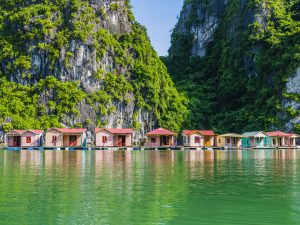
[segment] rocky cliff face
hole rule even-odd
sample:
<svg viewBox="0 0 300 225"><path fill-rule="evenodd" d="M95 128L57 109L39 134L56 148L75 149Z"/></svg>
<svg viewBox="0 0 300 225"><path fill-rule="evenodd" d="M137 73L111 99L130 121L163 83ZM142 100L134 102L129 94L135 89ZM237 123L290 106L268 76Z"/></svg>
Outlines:
<svg viewBox="0 0 300 225"><path fill-rule="evenodd" d="M33 101L27 104L36 108L36 113L30 115L26 110L22 110L22 115L14 110L12 106L6 104L2 119L2 123L9 117L14 128L22 128L29 127L44 128L61 124L67 126L78 126L133 127L137 130L135 140L141 138L143 133L157 126L163 126L178 130L187 112L184 103L185 99L178 93L164 66L152 48L144 28L135 21L130 8L129 0L73 0L49 2L45 0L33 1L23 1L13 0L0 3L0 72L11 82L26 86L30 89L23 94ZM33 118L38 122L16 123L18 117L28 117L28 121ZM17 101L25 97L15 96ZM8 84L3 82L2 87Z"/></svg>
<svg viewBox="0 0 300 225"><path fill-rule="evenodd" d="M298 96L300 95L300 66L295 73L295 74L288 78L288 80L286 86L286 93L285 95L286 99L284 99L283 103L283 107L290 113L292 118L287 122L286 127L288 130L292 130L296 128L298 132L300 121L300 116L299 114L300 104Z"/></svg>
<svg viewBox="0 0 300 225"><path fill-rule="evenodd" d="M101 49L106 51L102 57L97 58L98 52L94 42L98 41L93 34L95 34L103 29L109 35L123 35L131 32L132 22L129 20L127 11L129 7L125 1L98 1L91 1L80 3L76 6L70 1L66 8L61 10L59 15L53 15L49 18L52 23L58 22L66 16L71 18L63 22L70 23L71 29L78 29L74 35L70 35L68 42L59 49L55 49L59 55L52 63L49 59L51 52L47 48L47 44L51 44L56 41L59 27L56 27L53 23L53 28L45 35L45 39L34 39L29 43L25 43L31 60L31 68L25 72L31 74L32 78L28 80L23 79L20 73L23 72L18 69L10 76L12 81L23 83L33 83L46 76L53 75L63 81L68 81L79 80L87 90L94 91L101 87L101 81L97 80L93 76L99 68L111 73L115 68L116 64L114 60L116 54L111 46ZM33 24L36 16L46 20L43 16L41 11L31 18ZM79 7L73 11L73 16L68 14L72 7ZM126 70L120 66L119 71L125 73ZM29 27L27 31L31 31L34 27ZM85 14L87 9L89 12ZM99 13L99 17L95 16Z"/></svg>
<svg viewBox="0 0 300 225"><path fill-rule="evenodd" d="M174 32L178 32L184 34L191 35L193 36L192 51L192 55L201 57L205 56L206 52L206 45L211 41L214 34L218 26L219 21L221 17L224 13L228 1L224 0L213 0L209 1L191 1L184 4L183 9L181 13L179 21L175 28ZM192 17L195 20L191 20Z"/></svg>
<svg viewBox="0 0 300 225"><path fill-rule="evenodd" d="M233 131L238 132L253 129L274 129L297 130L295 123L298 114L297 99L298 91L292 90L298 77L292 78L300 64L299 57L299 18L298 13L300 2L296 1L279 1L275 0L267 1L244 0L240 1L230 0L191 0L185 2L178 22L173 31L172 38L172 44L165 62L178 87L187 92L190 98L190 108L192 113L186 125L195 128L199 125L203 127L212 127L221 132Z"/></svg>

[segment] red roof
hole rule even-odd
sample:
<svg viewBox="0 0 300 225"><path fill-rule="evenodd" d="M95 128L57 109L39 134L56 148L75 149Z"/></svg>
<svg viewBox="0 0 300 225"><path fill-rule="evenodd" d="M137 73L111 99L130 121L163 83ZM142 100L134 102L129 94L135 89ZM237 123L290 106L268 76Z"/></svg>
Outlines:
<svg viewBox="0 0 300 225"><path fill-rule="evenodd" d="M74 134L72 133L80 134L86 132L87 129L83 128L52 128L62 133L70 133Z"/></svg>
<svg viewBox="0 0 300 225"><path fill-rule="evenodd" d="M12 130L6 134L9 134L7 135L15 133L22 135L25 131L26 133L26 130Z"/></svg>
<svg viewBox="0 0 300 225"><path fill-rule="evenodd" d="M217 135L213 132L215 131L209 130L199 130L199 132L205 136L214 136Z"/></svg>
<svg viewBox="0 0 300 225"><path fill-rule="evenodd" d="M293 136L293 134L287 133L280 131L273 131L271 132L266 132L267 135L271 137L288 137Z"/></svg>
<svg viewBox="0 0 300 225"><path fill-rule="evenodd" d="M25 130L13 130L10 132L16 132L21 134L27 131Z"/></svg>
<svg viewBox="0 0 300 225"><path fill-rule="evenodd" d="M146 134L147 136L152 135L169 135L173 136L177 135L176 133L166 129L162 128L159 128L154 130L150 132L149 132Z"/></svg>
<svg viewBox="0 0 300 225"><path fill-rule="evenodd" d="M109 132L113 134L131 134L133 133L133 129L129 128L96 128L95 131L97 133L103 130L107 130Z"/></svg>
<svg viewBox="0 0 300 225"><path fill-rule="evenodd" d="M205 136L215 136L215 135L214 131L210 130L184 130L183 133L187 135L191 135L197 132L200 133Z"/></svg>
<svg viewBox="0 0 300 225"><path fill-rule="evenodd" d="M183 130L183 133L187 135L191 135L197 132L200 132L197 130Z"/></svg>
<svg viewBox="0 0 300 225"><path fill-rule="evenodd" d="M28 130L26 131L30 131L37 134L40 134L44 132L43 130Z"/></svg>
<svg viewBox="0 0 300 225"><path fill-rule="evenodd" d="M39 134L43 133L43 130L12 130L7 134L11 134L16 133L22 135L27 132L31 132L35 134Z"/></svg>

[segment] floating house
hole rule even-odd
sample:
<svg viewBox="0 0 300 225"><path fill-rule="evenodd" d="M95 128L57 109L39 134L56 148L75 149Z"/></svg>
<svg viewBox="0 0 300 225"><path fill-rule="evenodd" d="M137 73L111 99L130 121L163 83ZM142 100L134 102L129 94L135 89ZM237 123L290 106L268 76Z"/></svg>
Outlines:
<svg viewBox="0 0 300 225"><path fill-rule="evenodd" d="M26 148L40 147L42 143L43 135L43 130L13 130L6 134L6 143L7 147Z"/></svg>
<svg viewBox="0 0 300 225"><path fill-rule="evenodd" d="M272 138L268 136L265 132L259 131L255 131L253 132L247 132L242 135L242 148L271 148L273 147L272 142Z"/></svg>
<svg viewBox="0 0 300 225"><path fill-rule="evenodd" d="M299 138L298 135L289 133L287 133L280 131L274 131L270 132L265 133L272 138L272 143L273 147L279 148L284 147L297 147L297 145L296 140Z"/></svg>
<svg viewBox="0 0 300 225"><path fill-rule="evenodd" d="M242 138L243 136L238 134L232 133L227 133L229 134L225 134L218 136L218 147L223 148L232 148L237 149L242 147Z"/></svg>
<svg viewBox="0 0 300 225"><path fill-rule="evenodd" d="M183 145L186 147L211 147L216 146L216 137L217 135L211 130L183 130L182 134L183 138Z"/></svg>
<svg viewBox="0 0 300 225"><path fill-rule="evenodd" d="M186 147L192 147L190 148L197 147L203 147L204 145L204 136L200 131L196 130L183 130L182 134L183 140L183 145Z"/></svg>
<svg viewBox="0 0 300 225"><path fill-rule="evenodd" d="M132 145L132 141L133 129L126 129L120 128L122 129L102 128L96 128L95 131L95 141L96 147L131 147Z"/></svg>
<svg viewBox="0 0 300 225"><path fill-rule="evenodd" d="M158 128L146 134L147 138L146 146L151 147L175 147L176 145L176 138L177 134L176 133L166 129L162 128Z"/></svg>
<svg viewBox="0 0 300 225"><path fill-rule="evenodd" d="M213 147L217 146L217 135L213 132L215 131L209 130L199 130L199 131L204 137L204 147Z"/></svg>
<svg viewBox="0 0 300 225"><path fill-rule="evenodd" d="M67 128L52 128L47 130L45 137L45 147L51 148L72 147L85 147L86 143L86 130L88 129L79 128L75 128L71 129Z"/></svg>

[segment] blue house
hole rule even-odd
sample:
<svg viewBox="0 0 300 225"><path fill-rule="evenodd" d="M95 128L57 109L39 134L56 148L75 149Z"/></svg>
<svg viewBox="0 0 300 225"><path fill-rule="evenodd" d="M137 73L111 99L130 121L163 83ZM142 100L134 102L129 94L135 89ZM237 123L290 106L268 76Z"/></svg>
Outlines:
<svg viewBox="0 0 300 225"><path fill-rule="evenodd" d="M252 132L247 132L243 134L242 135L242 148L272 148L272 138L268 136L265 132L261 131L256 131Z"/></svg>

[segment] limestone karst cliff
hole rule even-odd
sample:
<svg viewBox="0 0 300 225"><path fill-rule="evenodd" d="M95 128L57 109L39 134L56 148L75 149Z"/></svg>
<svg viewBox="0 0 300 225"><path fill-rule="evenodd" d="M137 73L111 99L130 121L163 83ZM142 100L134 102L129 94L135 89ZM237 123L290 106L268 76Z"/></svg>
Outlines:
<svg viewBox="0 0 300 225"><path fill-rule="evenodd" d="M129 0L59 0L55 1L43 0L5 0L0 2L0 76L0 122L5 129L12 128L41 128L45 129L52 126L76 126L135 127L138 136L156 126L164 126L178 131L187 114L185 99L176 89L165 67L153 49L144 28L136 22L132 14Z"/></svg>
<svg viewBox="0 0 300 225"><path fill-rule="evenodd" d="M221 132L241 132L247 130L266 130L270 129L299 130L299 100L300 92L298 87L299 77L300 57L300 1L276 0L185 0L179 20L172 33L172 42L168 57L164 58L166 64L178 88L188 94L190 100L189 107L192 113L184 126L192 128L199 127L207 128L212 127Z"/></svg>

